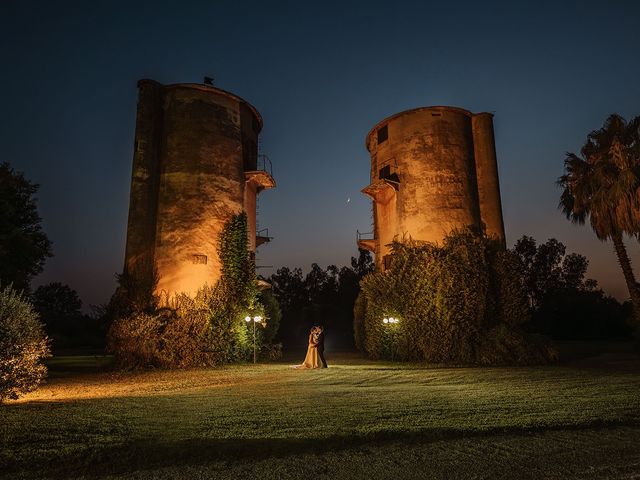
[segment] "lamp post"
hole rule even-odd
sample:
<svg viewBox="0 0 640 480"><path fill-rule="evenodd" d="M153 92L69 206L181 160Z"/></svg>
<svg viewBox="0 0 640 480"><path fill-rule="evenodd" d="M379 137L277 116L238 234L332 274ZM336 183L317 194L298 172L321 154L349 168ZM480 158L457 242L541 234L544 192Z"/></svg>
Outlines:
<svg viewBox="0 0 640 480"><path fill-rule="evenodd" d="M391 339L391 361L394 361L395 339L395 329L394 325L399 324L399 319L396 317L383 317L383 324L391 329L390 331Z"/></svg>
<svg viewBox="0 0 640 480"><path fill-rule="evenodd" d="M257 362L256 338L256 324L258 323L262 323L263 317L258 315L259 316L250 317L252 316L246 316L245 319L246 322L252 322L253 324L253 363L256 364Z"/></svg>

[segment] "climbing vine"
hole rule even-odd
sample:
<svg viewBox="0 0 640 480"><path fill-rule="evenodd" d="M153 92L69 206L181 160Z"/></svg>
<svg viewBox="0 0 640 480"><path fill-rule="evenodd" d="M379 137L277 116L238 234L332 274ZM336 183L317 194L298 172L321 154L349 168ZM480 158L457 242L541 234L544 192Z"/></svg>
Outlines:
<svg viewBox="0 0 640 480"><path fill-rule="evenodd" d="M544 342L523 333L519 327L527 319L528 313L525 293L518 274L519 265L514 253L504 249L498 241L488 237L483 233L469 229L451 233L441 246L408 240L393 243L391 268L386 271L372 273L363 278L361 296L356 303L354 328L358 346L371 358L388 358L438 362L494 364L515 363L542 363L555 359L555 352ZM389 317L400 319L392 323L388 321Z"/></svg>
<svg viewBox="0 0 640 480"><path fill-rule="evenodd" d="M270 302L263 306L265 294L260 295L256 277L253 253L248 250L248 229L246 213L241 213L232 217L225 225L218 239L218 253L222 266L222 277L214 287L203 287L193 298L183 293L175 294L160 308L156 307L154 311L140 309L114 322L109 333L109 347L115 355L117 363L124 368L147 368L151 367L176 368L217 365L247 360L254 344L244 318L249 315L267 318L272 311L275 322L279 321L279 309ZM259 350L274 337L273 326L266 329L259 328L256 337Z"/></svg>

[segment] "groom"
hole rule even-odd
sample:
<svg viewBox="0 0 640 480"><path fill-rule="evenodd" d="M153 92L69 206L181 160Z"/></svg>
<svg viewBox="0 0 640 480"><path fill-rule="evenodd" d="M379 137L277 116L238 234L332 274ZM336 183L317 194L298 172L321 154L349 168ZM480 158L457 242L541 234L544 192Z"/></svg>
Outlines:
<svg viewBox="0 0 640 480"><path fill-rule="evenodd" d="M328 368L327 363L324 357L324 329L322 325L318 325L317 328L319 332L318 336L317 345L317 349L318 355L322 365L322 368Z"/></svg>

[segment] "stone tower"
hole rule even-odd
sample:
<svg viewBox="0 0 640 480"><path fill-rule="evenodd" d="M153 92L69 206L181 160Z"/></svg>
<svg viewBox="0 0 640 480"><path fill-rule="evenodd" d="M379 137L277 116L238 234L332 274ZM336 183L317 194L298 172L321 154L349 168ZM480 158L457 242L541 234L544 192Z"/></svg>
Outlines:
<svg viewBox="0 0 640 480"><path fill-rule="evenodd" d="M256 197L262 190L275 187L268 158L258 155L257 140L262 127L262 118L255 108L240 97L210 85L194 84L162 85L152 80L138 81L139 90L125 260L125 270L143 278L151 278L154 266L158 277L156 293L171 294L183 292L193 295L203 284L214 285L221 275L221 265L217 253L218 237L225 223L234 215L243 211L247 213L249 228L248 244L251 251L269 238L256 235Z"/></svg>
<svg viewBox="0 0 640 480"><path fill-rule="evenodd" d="M366 136L366 145L371 157L371 183L361 191L373 200L373 218L374 230L370 236L358 234L358 247L372 251L375 255L377 268L383 270L388 266L391 241L407 235L419 241L439 242L455 228L484 225L488 234L505 242L493 128L492 113L472 113L456 107L424 107L401 112L378 123Z"/></svg>

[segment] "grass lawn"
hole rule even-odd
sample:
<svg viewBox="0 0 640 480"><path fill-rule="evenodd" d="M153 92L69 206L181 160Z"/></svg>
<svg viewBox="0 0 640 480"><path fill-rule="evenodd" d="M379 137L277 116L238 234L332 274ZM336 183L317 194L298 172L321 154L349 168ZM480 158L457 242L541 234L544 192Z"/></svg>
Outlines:
<svg viewBox="0 0 640 480"><path fill-rule="evenodd" d="M155 478L557 478L640 478L640 362L637 356L617 354L555 366L530 368L429 368L363 360L353 356L329 357L331 369L299 372L286 363L235 366L217 369L119 374L105 371L93 357L55 358L49 383L22 399L0 407L0 477L16 479L47 475L56 477Z"/></svg>

